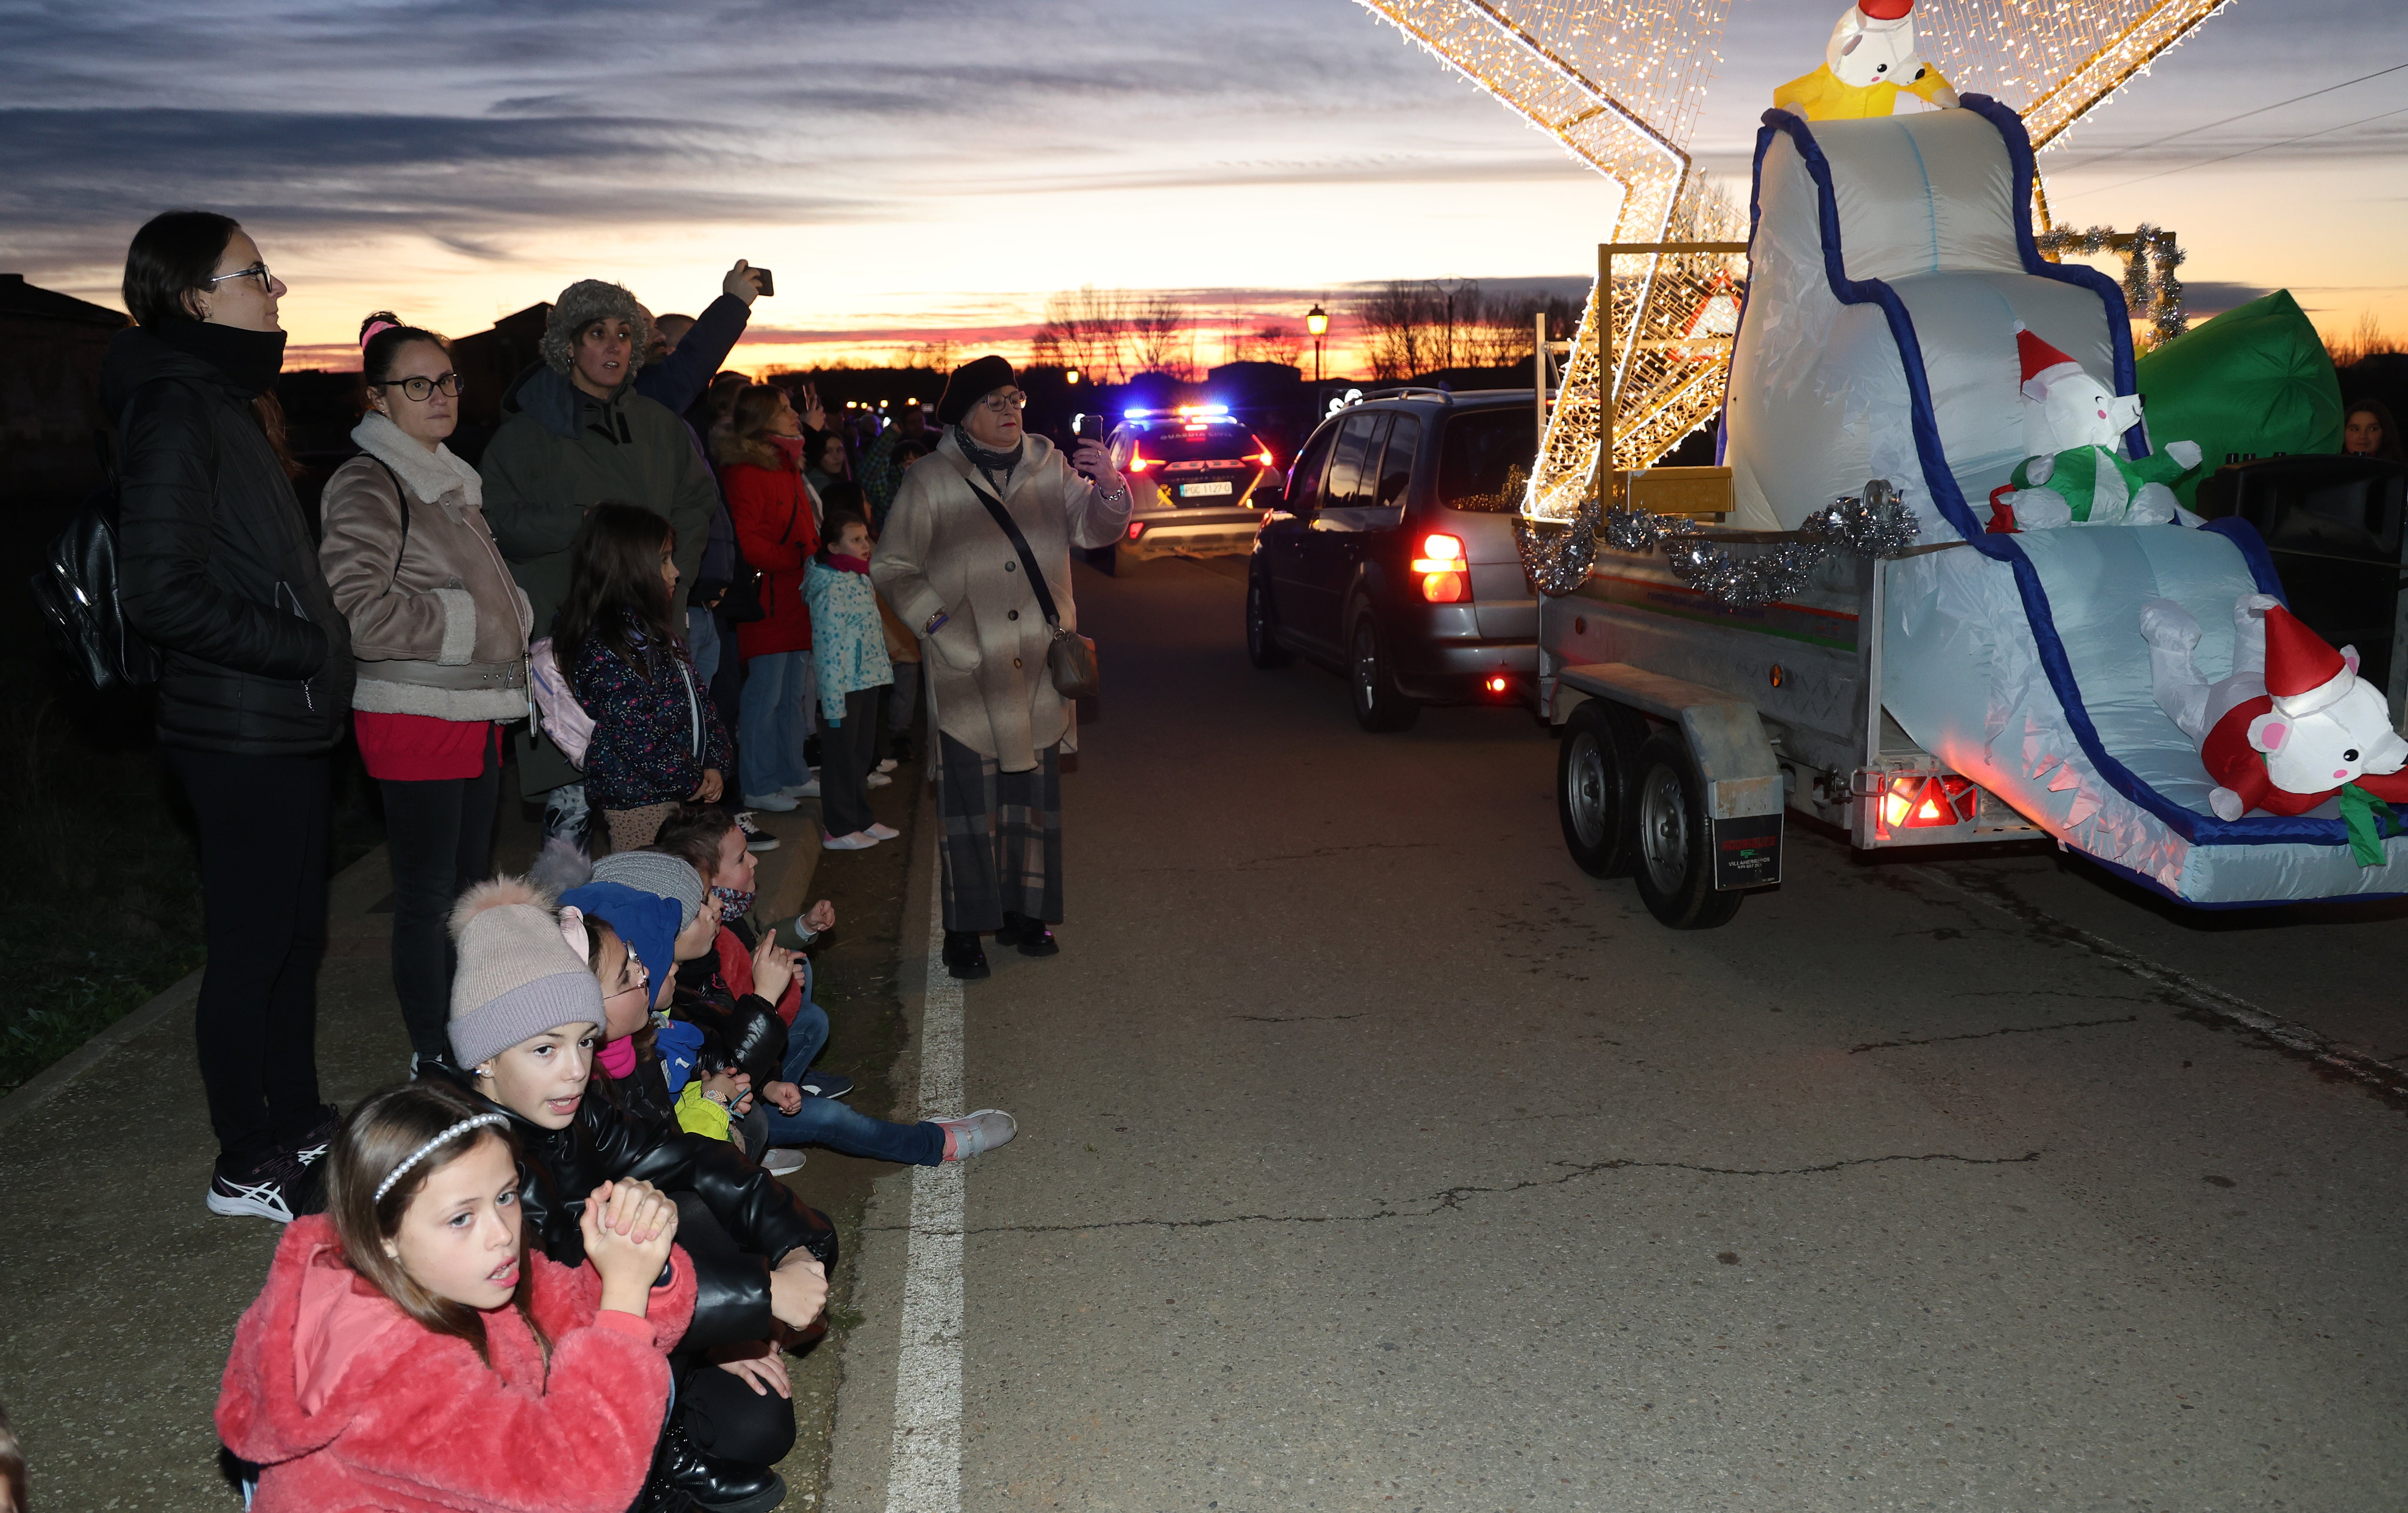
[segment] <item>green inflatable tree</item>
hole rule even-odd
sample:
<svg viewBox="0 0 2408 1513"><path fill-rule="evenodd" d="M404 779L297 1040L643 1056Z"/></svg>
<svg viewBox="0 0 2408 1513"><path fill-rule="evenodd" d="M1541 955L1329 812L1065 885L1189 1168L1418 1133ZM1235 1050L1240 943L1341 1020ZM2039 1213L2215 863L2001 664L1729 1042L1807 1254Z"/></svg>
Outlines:
<svg viewBox="0 0 2408 1513"><path fill-rule="evenodd" d="M2136 362L2137 388L2144 398L2147 431L2155 448L2178 439L2193 439L2201 447L2207 466L2175 490L2186 507L2193 506L2199 481L2229 458L2340 451L2344 419L2337 377L2320 336L2287 291L2278 291L2223 313L2155 349Z"/></svg>

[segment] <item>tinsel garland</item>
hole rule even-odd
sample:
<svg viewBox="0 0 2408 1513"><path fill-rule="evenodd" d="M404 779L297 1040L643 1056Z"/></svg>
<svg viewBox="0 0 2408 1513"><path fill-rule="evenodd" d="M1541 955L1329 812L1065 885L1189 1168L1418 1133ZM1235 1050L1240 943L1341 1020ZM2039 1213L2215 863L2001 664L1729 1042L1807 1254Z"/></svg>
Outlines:
<svg viewBox="0 0 2408 1513"><path fill-rule="evenodd" d="M1638 554L1662 550L1675 578L1686 587L1710 594L1732 608L1749 608L1797 596L1808 587L1814 566L1838 552L1878 558L1896 555L1915 542L1920 527L1886 479L1870 479L1860 496L1842 496L1800 521L1794 539L1763 553L1740 558L1706 535L1696 521L1629 509L1608 510L1600 520L1592 506L1568 527L1542 538L1526 517L1516 517L1516 535L1526 571L1541 592L1558 598L1579 588L1594 564L1599 537L1612 550Z"/></svg>
<svg viewBox="0 0 2408 1513"><path fill-rule="evenodd" d="M2187 258L2172 233L2143 222L2126 238L2111 228L2095 226L2080 230L2061 229L2035 235L2037 249L2049 253L2077 252L2090 255L2117 250L2127 259L2123 287L2129 310L2149 320L2158 343L2181 335L2188 328L2183 289L2175 271Z"/></svg>

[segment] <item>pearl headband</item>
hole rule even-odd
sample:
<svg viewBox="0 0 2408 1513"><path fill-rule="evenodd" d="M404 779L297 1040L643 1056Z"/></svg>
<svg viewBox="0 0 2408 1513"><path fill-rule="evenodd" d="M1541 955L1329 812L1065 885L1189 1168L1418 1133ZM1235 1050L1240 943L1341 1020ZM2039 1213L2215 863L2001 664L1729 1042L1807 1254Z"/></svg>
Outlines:
<svg viewBox="0 0 2408 1513"><path fill-rule="evenodd" d="M394 1186L416 1164L439 1147L464 1134L481 1127L507 1124L507 1117L495 1111L473 1116L448 1128L421 1146L396 1166L375 1190L371 1204L380 1203Z"/></svg>

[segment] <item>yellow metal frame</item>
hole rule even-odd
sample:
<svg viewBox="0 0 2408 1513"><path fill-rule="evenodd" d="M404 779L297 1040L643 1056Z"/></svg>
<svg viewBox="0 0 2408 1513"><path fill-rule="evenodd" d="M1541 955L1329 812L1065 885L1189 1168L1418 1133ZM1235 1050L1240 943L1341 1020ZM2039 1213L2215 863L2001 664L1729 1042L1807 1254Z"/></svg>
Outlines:
<svg viewBox="0 0 2408 1513"><path fill-rule="evenodd" d="M1600 316L1594 323L1598 337L1599 382L1602 390L1599 406L1599 451L1591 485L1602 507L1627 492L1627 475L1612 467L1620 387L1613 364L1612 322L1610 317L1612 259L1622 255L1657 256L1678 254L1746 255L1750 244L1741 241L1605 242L1598 247L1598 284ZM1645 329L1656 288L1652 278L1643 292L1633 322L1634 341Z"/></svg>

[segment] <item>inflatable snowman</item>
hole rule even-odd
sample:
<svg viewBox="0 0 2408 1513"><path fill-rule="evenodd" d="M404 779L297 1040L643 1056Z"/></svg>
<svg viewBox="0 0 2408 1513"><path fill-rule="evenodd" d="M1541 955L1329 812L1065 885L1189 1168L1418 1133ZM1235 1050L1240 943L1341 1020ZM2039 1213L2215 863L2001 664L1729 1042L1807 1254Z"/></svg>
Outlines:
<svg viewBox="0 0 2408 1513"><path fill-rule="evenodd" d="M2150 646L2154 692L2161 709L2200 746L2201 762L2215 783L2209 804L2219 819L2236 820L2254 808L2284 816L2305 814L2353 784L2373 798L2408 802L2408 743L2392 728L2384 694L2358 675L2358 658L2354 647L2335 650L2271 596L2252 593L2236 602L2233 674L2210 685L2196 671L2192 655L2201 632L2194 617L2172 600L2150 600L2142 608L2142 635Z"/></svg>
<svg viewBox="0 0 2408 1513"><path fill-rule="evenodd" d="M2008 533L2084 524L2140 525L2172 522L2183 515L2171 487L2201 463L2201 450L2195 442L2177 439L2149 457L2128 460L2118 451L2123 435L2142 418L2138 395L2117 395L2062 351L2017 323L2015 330L2021 370L2022 415L2027 459L2015 467L2009 483L1993 492L1990 533Z"/></svg>
<svg viewBox="0 0 2408 1513"><path fill-rule="evenodd" d="M1885 117L1894 114L1897 94L1903 90L1942 108L1957 106L1957 93L1943 77L1921 59L1912 18L1913 0L1860 0L1841 16L1827 45L1825 65L1777 88L1773 97L1774 108L1793 111L1810 121Z"/></svg>

